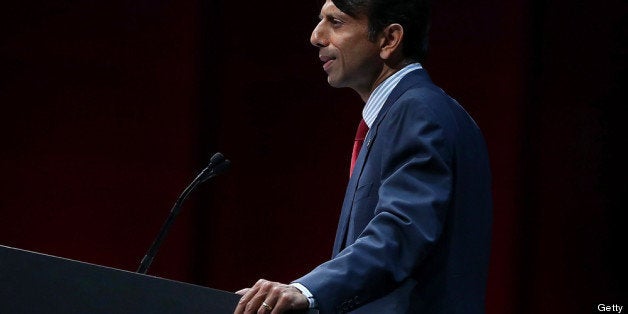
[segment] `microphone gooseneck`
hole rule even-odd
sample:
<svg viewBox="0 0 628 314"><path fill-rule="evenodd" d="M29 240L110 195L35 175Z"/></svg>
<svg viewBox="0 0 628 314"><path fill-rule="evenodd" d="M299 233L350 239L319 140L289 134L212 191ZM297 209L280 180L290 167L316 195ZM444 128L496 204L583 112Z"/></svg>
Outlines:
<svg viewBox="0 0 628 314"><path fill-rule="evenodd" d="M183 191L177 199L174 204L167 219L161 229L151 246L142 260L138 269L137 273L145 274L146 273L154 258L169 229L180 210L182 204L187 198L190 193L200 184L224 172L230 168L231 162L227 159L219 152L217 152L210 158L210 162Z"/></svg>

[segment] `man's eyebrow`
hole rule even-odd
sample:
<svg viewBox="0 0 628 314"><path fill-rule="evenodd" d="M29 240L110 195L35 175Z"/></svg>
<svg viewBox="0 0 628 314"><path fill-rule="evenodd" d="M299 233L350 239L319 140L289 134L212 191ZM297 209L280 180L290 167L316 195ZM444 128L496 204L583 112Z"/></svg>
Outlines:
<svg viewBox="0 0 628 314"><path fill-rule="evenodd" d="M339 14L335 13L329 13L325 14L319 14L318 17L319 20L327 19L330 20L332 19L339 18Z"/></svg>

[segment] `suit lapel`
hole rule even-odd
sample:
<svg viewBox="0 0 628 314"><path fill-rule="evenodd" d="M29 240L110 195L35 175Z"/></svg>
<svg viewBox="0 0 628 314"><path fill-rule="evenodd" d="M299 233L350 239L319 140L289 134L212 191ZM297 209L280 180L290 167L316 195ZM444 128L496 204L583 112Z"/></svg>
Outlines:
<svg viewBox="0 0 628 314"><path fill-rule="evenodd" d="M429 80L427 73L423 69L419 69L406 74L392 91L378 114L376 119L368 132L363 145L358 156L353 173L348 183L342 208L333 249L333 256L336 256L346 245L347 231L355 194L357 189L365 162L368 158L372 144L377 136L379 126L381 122L394 102L406 91L413 86Z"/></svg>

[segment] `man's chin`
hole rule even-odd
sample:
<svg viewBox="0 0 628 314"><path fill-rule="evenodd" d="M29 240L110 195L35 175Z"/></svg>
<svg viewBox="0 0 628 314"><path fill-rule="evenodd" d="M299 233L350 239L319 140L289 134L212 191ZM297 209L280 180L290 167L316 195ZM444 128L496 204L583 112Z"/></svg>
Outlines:
<svg viewBox="0 0 628 314"><path fill-rule="evenodd" d="M335 80L330 76L328 74L327 80L328 84L332 87L339 88L337 87L342 87L337 80Z"/></svg>

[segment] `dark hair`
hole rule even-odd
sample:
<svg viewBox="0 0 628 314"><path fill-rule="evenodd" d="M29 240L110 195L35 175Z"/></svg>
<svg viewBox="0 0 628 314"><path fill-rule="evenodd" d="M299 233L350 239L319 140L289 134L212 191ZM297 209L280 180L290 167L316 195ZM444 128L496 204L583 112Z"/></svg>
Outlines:
<svg viewBox="0 0 628 314"><path fill-rule="evenodd" d="M332 0L335 6L343 12L353 17L360 15L365 15L369 21L369 40L375 40L377 34L390 24L397 23L403 27L405 35L402 45L405 57L416 61L423 62L426 56L428 48L428 34L430 23L430 0Z"/></svg>

